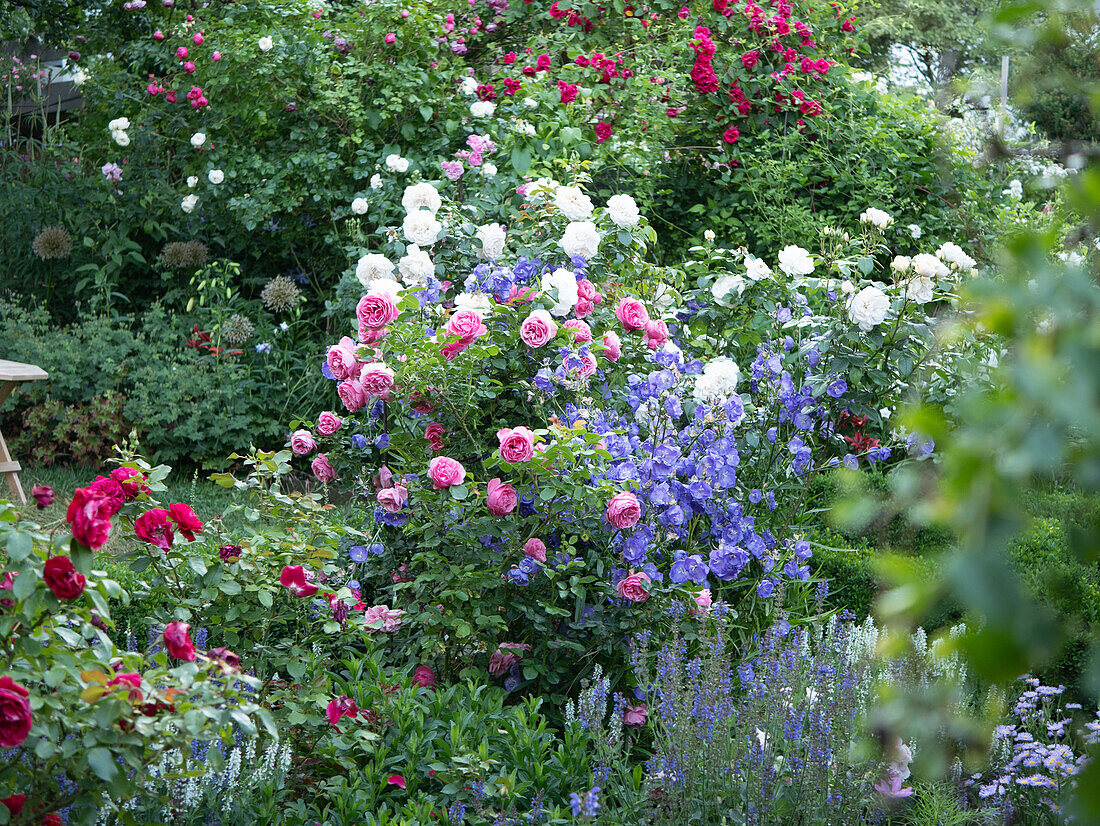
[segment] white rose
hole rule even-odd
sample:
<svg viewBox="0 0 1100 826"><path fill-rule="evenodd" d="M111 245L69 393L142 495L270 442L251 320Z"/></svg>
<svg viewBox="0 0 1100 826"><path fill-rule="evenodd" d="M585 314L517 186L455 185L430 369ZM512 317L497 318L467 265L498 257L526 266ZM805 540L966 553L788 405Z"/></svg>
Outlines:
<svg viewBox="0 0 1100 826"><path fill-rule="evenodd" d="M868 332L885 320L890 307L890 300L884 292L876 287L868 286L852 297L849 303L848 310L849 318L853 324L858 325L862 331Z"/></svg>
<svg viewBox="0 0 1100 826"><path fill-rule="evenodd" d="M914 239L918 239L922 236L922 231L920 226L915 224L910 224L907 228L909 229L911 235Z"/></svg>
<svg viewBox="0 0 1100 826"><path fill-rule="evenodd" d="M356 197L351 203L351 209L354 214L358 215L362 215L366 213L369 207L367 200L361 197Z"/></svg>
<svg viewBox="0 0 1100 826"><path fill-rule="evenodd" d="M788 245L778 255L780 269L791 277L808 275L814 271L815 264L808 251L798 246Z"/></svg>
<svg viewBox="0 0 1100 826"><path fill-rule="evenodd" d="M569 221L584 221L591 217L593 210L593 204L589 197L577 187L559 186L555 192L554 197L554 204Z"/></svg>
<svg viewBox="0 0 1100 826"><path fill-rule="evenodd" d="M751 281L758 281L771 276L772 272L769 266L761 259L757 258L751 254L748 254L745 259L746 275Z"/></svg>
<svg viewBox="0 0 1100 826"><path fill-rule="evenodd" d="M493 303L487 294L480 292L474 293L462 293L456 296L454 300L454 310L467 309L477 310L483 317L492 313L493 307Z"/></svg>
<svg viewBox="0 0 1100 826"><path fill-rule="evenodd" d="M740 275L730 275L717 279L711 287L712 296L723 306L729 306L731 297L740 297L743 293L746 287L745 281Z"/></svg>
<svg viewBox="0 0 1100 826"><path fill-rule="evenodd" d="M186 181L188 187L193 188L197 186L199 179L197 176L189 176Z"/></svg>
<svg viewBox="0 0 1100 826"><path fill-rule="evenodd" d="M434 213L428 209L417 209L407 214L403 223L404 236L408 242L422 246L430 246L438 240L443 228L440 222L436 220Z"/></svg>
<svg viewBox="0 0 1100 826"><path fill-rule="evenodd" d="M724 357L719 357L713 359L705 365L701 374L697 377L692 393L694 399L700 404L719 399L725 399L735 391L740 378L740 371L738 365L731 359Z"/></svg>
<svg viewBox="0 0 1100 826"><path fill-rule="evenodd" d="M261 51L266 52L270 51L273 47L273 40L270 36L265 36L258 39L258 46Z"/></svg>
<svg viewBox="0 0 1100 826"><path fill-rule="evenodd" d="M121 130L116 130L111 133L114 140L119 146L124 147L128 146L131 143L127 133Z"/></svg>
<svg viewBox="0 0 1100 826"><path fill-rule="evenodd" d="M369 184L372 189L376 190L381 188L383 184L382 177L378 174L376 174L371 177Z"/></svg>
<svg viewBox="0 0 1100 826"><path fill-rule="evenodd" d="M393 276L394 265L386 256L379 254L371 253L363 256L358 260L356 267L356 277L364 287L370 287L372 281L383 279L392 280Z"/></svg>
<svg viewBox="0 0 1100 826"><path fill-rule="evenodd" d="M123 117L111 120L108 125L108 130L112 132L119 131L124 131L130 128L131 124L128 118Z"/></svg>
<svg viewBox="0 0 1100 826"><path fill-rule="evenodd" d="M409 285L422 283L435 274L435 269L431 257L414 244L410 244L406 249L406 254L398 261L398 269L403 280Z"/></svg>
<svg viewBox="0 0 1100 826"><path fill-rule="evenodd" d="M551 201L560 185L556 181L544 177L537 180L527 186L526 197L534 203L537 199Z"/></svg>
<svg viewBox="0 0 1100 826"><path fill-rule="evenodd" d="M934 283L930 277L917 275L906 284L906 290L905 294L908 299L919 304L925 304L933 300L934 296Z"/></svg>
<svg viewBox="0 0 1100 826"><path fill-rule="evenodd" d="M209 171L208 175L208 179L213 185L221 184L224 180L224 172L219 169L214 169Z"/></svg>
<svg viewBox="0 0 1100 826"><path fill-rule="evenodd" d="M541 284L543 293L547 294L552 290L557 290L557 302L550 312L557 316L565 316L575 307L579 298L578 286L575 274L571 271L560 267L549 274L543 276Z"/></svg>
<svg viewBox="0 0 1100 826"><path fill-rule="evenodd" d="M492 116L497 106L490 101L477 100L470 107L471 116L476 118Z"/></svg>
<svg viewBox="0 0 1100 826"><path fill-rule="evenodd" d="M568 257L579 256L589 259L596 255L600 241L600 236L593 222L570 222L558 243Z"/></svg>
<svg viewBox="0 0 1100 826"><path fill-rule="evenodd" d="M392 276L387 276L374 279L370 281L365 285L368 293L383 293L387 294L394 299L395 303L399 301L403 288Z"/></svg>
<svg viewBox="0 0 1100 826"><path fill-rule="evenodd" d="M437 190L430 183L422 182L406 188L402 198L402 205L407 212L411 213L420 210L430 211L433 215L441 208L442 201Z"/></svg>
<svg viewBox="0 0 1100 826"><path fill-rule="evenodd" d="M976 261L968 255L957 245L951 242L946 242L937 250L936 255L938 258L947 264L954 264L960 269L973 269L976 265Z"/></svg>
<svg viewBox="0 0 1100 826"><path fill-rule="evenodd" d="M716 239L716 235L713 230L708 229L704 231L704 239L708 241L712 241Z"/></svg>
<svg viewBox="0 0 1100 826"><path fill-rule="evenodd" d="M184 212L189 214L193 212L199 200L198 196L194 194L190 194L183 198L181 204L181 208Z"/></svg>
<svg viewBox="0 0 1100 826"><path fill-rule="evenodd" d="M190 142L193 147L197 149L202 147L206 141L206 134L201 132L195 132L190 139Z"/></svg>
<svg viewBox="0 0 1100 826"><path fill-rule="evenodd" d="M409 160L396 154L389 154L385 160L385 165L388 171L398 173L402 173L406 172L409 166Z"/></svg>
<svg viewBox="0 0 1100 826"><path fill-rule="evenodd" d="M468 76L461 81L460 90L467 95L474 95L479 85L478 81L473 77Z"/></svg>
<svg viewBox="0 0 1100 826"><path fill-rule="evenodd" d="M864 211L859 217L860 222L873 225L880 229L885 229L894 223L894 219L883 210L871 207Z"/></svg>
<svg viewBox="0 0 1100 826"><path fill-rule="evenodd" d="M639 222L640 214L636 202L630 195L618 194L609 198L606 209L608 216L617 227L628 228L635 226Z"/></svg>
<svg viewBox="0 0 1100 826"><path fill-rule="evenodd" d="M489 178L493 177L498 173L498 169L495 164L486 162L482 165L481 170L482 177Z"/></svg>
<svg viewBox="0 0 1100 826"><path fill-rule="evenodd" d="M893 269L899 273L905 272L909 267L911 262L911 258L907 256L897 255L893 260L891 264L892 269Z"/></svg>
<svg viewBox="0 0 1100 826"><path fill-rule="evenodd" d="M524 105L532 109L537 108L538 104L536 100L527 96L523 101Z"/></svg>
<svg viewBox="0 0 1100 826"><path fill-rule="evenodd" d="M502 255L506 240L506 231L498 222L479 227L475 237L481 241L482 248L479 252L479 257L491 260L496 260Z"/></svg>
<svg viewBox="0 0 1100 826"><path fill-rule="evenodd" d="M666 314L672 311L680 302L680 295L668 284L663 282L659 282L653 291L653 295L652 302L655 308L662 314Z"/></svg>
<svg viewBox="0 0 1100 826"><path fill-rule="evenodd" d="M913 257L911 265L915 273L920 276L924 276L934 278L943 277L949 274L949 269L935 256L925 253L921 253Z"/></svg>
<svg viewBox="0 0 1100 826"><path fill-rule="evenodd" d="M843 295L850 295L854 294L856 289L854 284L849 280L845 280L840 284L841 291Z"/></svg>

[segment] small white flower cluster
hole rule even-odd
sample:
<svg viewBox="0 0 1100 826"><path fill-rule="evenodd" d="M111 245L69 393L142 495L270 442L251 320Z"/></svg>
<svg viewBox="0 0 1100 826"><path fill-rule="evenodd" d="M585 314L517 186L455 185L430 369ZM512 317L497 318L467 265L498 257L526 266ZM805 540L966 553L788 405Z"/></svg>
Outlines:
<svg viewBox="0 0 1100 826"><path fill-rule="evenodd" d="M871 207L864 211L859 217L860 223L870 224L881 230L885 230L894 223L894 218L884 211L876 208Z"/></svg>
<svg viewBox="0 0 1100 826"><path fill-rule="evenodd" d="M1017 201L1023 200L1023 187L1021 181L1014 178L1002 192L1003 195Z"/></svg>
<svg viewBox="0 0 1100 826"><path fill-rule="evenodd" d="M112 119L108 124L108 129L113 140L121 147L126 147L131 143L127 131L132 125L127 117Z"/></svg>
<svg viewBox="0 0 1100 826"><path fill-rule="evenodd" d="M741 372L738 366L732 359L725 357L716 357L708 362L696 379L692 393L694 400L700 403L707 403L728 398L735 391L741 376Z"/></svg>

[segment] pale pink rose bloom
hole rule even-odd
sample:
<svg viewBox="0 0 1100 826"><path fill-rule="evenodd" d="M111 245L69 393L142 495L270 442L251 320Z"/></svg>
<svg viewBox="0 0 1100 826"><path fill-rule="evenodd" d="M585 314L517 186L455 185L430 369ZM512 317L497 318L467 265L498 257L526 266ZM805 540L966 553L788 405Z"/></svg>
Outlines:
<svg viewBox="0 0 1100 826"><path fill-rule="evenodd" d="M465 478L465 469L458 461L446 456L441 456L430 459L428 473L435 489L440 489L462 484Z"/></svg>
<svg viewBox="0 0 1100 826"><path fill-rule="evenodd" d="M535 435L529 428L521 426L516 428L503 428L497 432L502 460L513 464L526 462L533 458L535 449Z"/></svg>
<svg viewBox="0 0 1100 826"><path fill-rule="evenodd" d="M396 485L396 486L384 488L377 493L376 499L383 509L390 513L396 513L402 510L408 498L407 489L402 485Z"/></svg>
<svg viewBox="0 0 1100 826"><path fill-rule="evenodd" d="M695 595L694 600L701 613L706 614L712 605L713 600L711 592L709 588L705 588Z"/></svg>
<svg viewBox="0 0 1100 826"><path fill-rule="evenodd" d="M360 375L359 381L366 396L375 397L385 400L389 399L390 391L394 384L394 371L381 362L375 362L363 365Z"/></svg>
<svg viewBox="0 0 1100 826"><path fill-rule="evenodd" d="M542 563L546 563L546 547L544 542L536 537L532 537L526 541L523 547L525 556L533 558Z"/></svg>
<svg viewBox="0 0 1100 826"><path fill-rule="evenodd" d="M340 381L357 378L359 373L359 364L356 356L357 344L349 337L345 336L341 339L340 343L329 348L326 359L328 367L334 378Z"/></svg>
<svg viewBox="0 0 1100 826"><path fill-rule="evenodd" d="M317 446L313 436L308 430L297 430L290 436L290 445L294 454L299 455L307 455L313 451Z"/></svg>
<svg viewBox="0 0 1100 826"><path fill-rule="evenodd" d="M574 319L564 321L563 327L568 330L572 330L574 343L583 344L592 341L592 333L590 327L585 322Z"/></svg>
<svg viewBox="0 0 1100 826"><path fill-rule="evenodd" d="M602 337L602 342L605 349L604 354L607 359L612 362L616 362L622 355L622 350L620 338L614 331L606 332Z"/></svg>
<svg viewBox="0 0 1100 826"><path fill-rule="evenodd" d="M650 318L643 304L637 299L625 297L619 303L616 309L616 316L626 331L643 330Z"/></svg>
<svg viewBox="0 0 1100 826"><path fill-rule="evenodd" d="M616 590L619 596L633 602L643 602L649 598L648 586L652 580L645 573L635 572L623 578L616 586Z"/></svg>
<svg viewBox="0 0 1100 826"><path fill-rule="evenodd" d="M330 463L325 454L318 454L311 463L311 468L314 474L319 481L326 482L332 481L336 479L336 472Z"/></svg>
<svg viewBox="0 0 1100 826"><path fill-rule="evenodd" d="M398 630L401 625L401 617L407 613L399 609L392 609L384 604L368 607L364 613L364 622L367 630L372 632L379 631L392 632Z"/></svg>
<svg viewBox="0 0 1100 826"><path fill-rule="evenodd" d="M630 728L640 728L645 725L648 710L646 703L640 703L636 705L627 705L623 712L623 725Z"/></svg>
<svg viewBox="0 0 1100 826"><path fill-rule="evenodd" d="M337 388L338 395L348 411L354 413L361 409L365 403L366 397L362 384L357 380L348 380L339 384Z"/></svg>
<svg viewBox="0 0 1100 826"><path fill-rule="evenodd" d="M333 411L326 411L319 414L318 418L317 429L318 433L324 436L331 436L342 427L343 421Z"/></svg>
<svg viewBox="0 0 1100 826"><path fill-rule="evenodd" d="M558 328L556 323L547 310L536 310L521 323L520 330L521 340L530 347L539 347L543 346L556 336Z"/></svg>
<svg viewBox="0 0 1100 826"><path fill-rule="evenodd" d="M455 312L448 321L445 330L448 336L458 336L461 340L470 341L475 338L484 335L487 331L480 314L477 310L469 309L462 309Z"/></svg>
<svg viewBox="0 0 1100 826"><path fill-rule="evenodd" d="M619 529L625 529L630 528L637 524L641 516L641 507L639 501L634 493L627 491L618 493L609 501L606 511L606 516L610 524Z"/></svg>
<svg viewBox="0 0 1100 826"><path fill-rule="evenodd" d="M488 481L487 490L487 507L491 514L498 517L506 516L512 512L518 503L518 499L514 486L502 482L498 477Z"/></svg>

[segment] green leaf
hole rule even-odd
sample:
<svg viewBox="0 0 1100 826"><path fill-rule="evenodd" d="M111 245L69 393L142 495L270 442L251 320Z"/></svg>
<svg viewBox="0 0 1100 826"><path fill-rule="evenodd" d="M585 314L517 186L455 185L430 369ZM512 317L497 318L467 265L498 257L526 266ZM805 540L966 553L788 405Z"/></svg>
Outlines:
<svg viewBox="0 0 1100 826"><path fill-rule="evenodd" d="M452 498L460 501L464 500L468 497L469 491L465 485L456 485L451 487L450 488L450 493Z"/></svg>
<svg viewBox="0 0 1100 826"><path fill-rule="evenodd" d="M517 146L512 149L511 156L512 165L517 174L522 175L526 174L531 164L532 159L531 152L526 148L521 146Z"/></svg>
<svg viewBox="0 0 1100 826"><path fill-rule="evenodd" d="M104 747L97 747L90 748L87 754L87 761L89 766L100 779L106 782L111 782L118 773L118 767L110 750Z"/></svg>
<svg viewBox="0 0 1100 826"><path fill-rule="evenodd" d="M29 534L19 531L14 531L9 534L7 541L7 549L8 555L13 562L17 562L29 557L33 550L33 543L32 538Z"/></svg>

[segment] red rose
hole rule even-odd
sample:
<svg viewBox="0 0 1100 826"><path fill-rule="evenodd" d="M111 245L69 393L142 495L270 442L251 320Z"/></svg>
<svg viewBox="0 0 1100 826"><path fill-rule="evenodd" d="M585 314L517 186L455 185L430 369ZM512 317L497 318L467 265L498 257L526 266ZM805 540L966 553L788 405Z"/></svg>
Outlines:
<svg viewBox="0 0 1100 826"><path fill-rule="evenodd" d="M438 423L431 423L426 426L425 431L424 438L430 442L433 452L439 452L444 447L443 436L445 432L443 426Z"/></svg>
<svg viewBox="0 0 1100 826"><path fill-rule="evenodd" d="M412 680L413 685L422 687L433 688L436 686L436 678L433 670L430 666L422 665L415 670Z"/></svg>
<svg viewBox="0 0 1100 826"><path fill-rule="evenodd" d="M148 511L136 519L134 527L136 535L142 540L167 551L171 546L174 537L169 510L157 508Z"/></svg>
<svg viewBox="0 0 1100 826"><path fill-rule="evenodd" d="M33 725L33 716L27 698L29 694L28 690L14 682L9 676L0 677L0 747L11 748L21 745L26 739Z"/></svg>
<svg viewBox="0 0 1100 826"><path fill-rule="evenodd" d="M54 492L50 486L34 486L32 489L32 496L35 500L39 509L43 509L53 503L54 499Z"/></svg>
<svg viewBox="0 0 1100 826"><path fill-rule="evenodd" d="M602 143L610 137L612 133L612 128L610 124L606 122L600 122L596 125L595 130L597 137L597 143Z"/></svg>
<svg viewBox="0 0 1100 826"><path fill-rule="evenodd" d="M43 578L46 584L58 599L65 600L73 600L80 596L85 589L86 579L82 574L78 573L69 557L65 556L53 556L45 564Z"/></svg>
<svg viewBox="0 0 1100 826"><path fill-rule="evenodd" d="M111 509L112 516L119 511L126 500L126 495L121 486L115 479L98 475L96 481L89 486L89 490L95 491L101 496L109 500Z"/></svg>
<svg viewBox="0 0 1100 826"><path fill-rule="evenodd" d="M120 467L111 472L111 478L118 482L125 495L127 500L135 499L140 494L149 490L145 484L143 475L138 471L134 469L126 467Z"/></svg>
<svg viewBox="0 0 1100 826"><path fill-rule="evenodd" d="M142 679L140 673L122 673L114 677L108 681L107 687L124 686L124 690L131 702L139 702L142 698L140 687Z"/></svg>
<svg viewBox="0 0 1100 826"><path fill-rule="evenodd" d="M0 802L8 808L11 815L14 816L18 815L22 812L26 796L22 794L15 794L6 798L0 799Z"/></svg>
<svg viewBox="0 0 1100 826"><path fill-rule="evenodd" d="M67 511L66 520L72 527L72 535L80 543L93 549L98 549L107 541L111 528L110 519L114 512L111 508L111 503L98 492L89 487L76 490Z"/></svg>
<svg viewBox="0 0 1100 826"><path fill-rule="evenodd" d="M172 503L169 508L169 516L175 523L180 533L190 541L195 541L195 533L201 533L204 525L188 505L180 503Z"/></svg>
<svg viewBox="0 0 1100 826"><path fill-rule="evenodd" d="M312 596L320 589L310 581L305 570L301 565L287 566L281 571L280 581L282 585L288 589L293 596L300 598Z"/></svg>
<svg viewBox="0 0 1100 826"><path fill-rule="evenodd" d="M196 650L189 636L190 624L176 621L167 625L163 633L163 638L169 653L174 658L186 661L194 661L196 657Z"/></svg>

